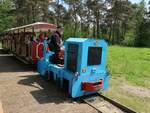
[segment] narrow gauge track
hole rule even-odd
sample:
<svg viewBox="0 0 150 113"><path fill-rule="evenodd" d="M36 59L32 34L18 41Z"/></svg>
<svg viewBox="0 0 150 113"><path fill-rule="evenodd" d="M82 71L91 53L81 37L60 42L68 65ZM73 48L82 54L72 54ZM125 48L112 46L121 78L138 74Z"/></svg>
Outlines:
<svg viewBox="0 0 150 113"><path fill-rule="evenodd" d="M81 98L83 99L81 100L90 106L98 111L98 113L138 113L136 112L130 108L126 107L127 106L122 105L119 103L109 98L99 94L94 95L85 97Z"/></svg>

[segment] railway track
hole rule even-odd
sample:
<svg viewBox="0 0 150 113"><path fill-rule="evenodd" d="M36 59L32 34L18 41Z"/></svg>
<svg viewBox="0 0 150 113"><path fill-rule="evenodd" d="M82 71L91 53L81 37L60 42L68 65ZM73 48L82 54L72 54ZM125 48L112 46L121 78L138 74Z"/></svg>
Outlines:
<svg viewBox="0 0 150 113"><path fill-rule="evenodd" d="M136 112L130 108L126 107L127 106L122 105L119 103L109 98L99 94L95 94L97 95L94 95L82 98L83 103L84 102L93 108L99 112L97 113L138 113Z"/></svg>

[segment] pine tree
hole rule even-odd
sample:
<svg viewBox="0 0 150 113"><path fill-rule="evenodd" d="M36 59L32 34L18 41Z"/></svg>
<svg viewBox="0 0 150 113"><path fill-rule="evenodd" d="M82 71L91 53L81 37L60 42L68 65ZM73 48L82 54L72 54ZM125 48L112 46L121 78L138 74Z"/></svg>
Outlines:
<svg viewBox="0 0 150 113"><path fill-rule="evenodd" d="M109 27L109 38L113 44L115 43L119 44L120 43L124 40L125 35L127 31L127 28L128 24L127 24L129 21L132 11L132 10L130 6L130 2L129 4L128 0L124 1L120 0L110 0L108 3L110 8L108 9L107 16L107 23Z"/></svg>
<svg viewBox="0 0 150 113"><path fill-rule="evenodd" d="M13 15L11 15L12 6L12 2L10 0L6 0L0 3L0 32L2 32L7 29L11 27L12 25L13 19Z"/></svg>
<svg viewBox="0 0 150 113"><path fill-rule="evenodd" d="M43 1L39 0L14 0L15 8L16 18L17 22L16 20L16 26L18 26L28 24L39 21L46 21L44 22L48 21L49 15L48 16L49 12L49 0L41 0Z"/></svg>

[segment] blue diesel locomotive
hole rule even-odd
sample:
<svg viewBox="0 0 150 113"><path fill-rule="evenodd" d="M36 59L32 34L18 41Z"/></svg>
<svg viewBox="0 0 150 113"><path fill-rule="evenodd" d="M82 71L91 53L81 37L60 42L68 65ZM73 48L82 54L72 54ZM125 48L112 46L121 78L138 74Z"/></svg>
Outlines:
<svg viewBox="0 0 150 113"><path fill-rule="evenodd" d="M99 40L83 38L69 38L65 43L64 65L64 66L56 64L51 63L51 57L54 53L50 51L47 51L47 43L44 43L44 51L43 49L44 58L39 60L37 65L38 71L40 74L40 76L44 77L46 76L50 78L51 76L56 81L60 81L60 87L63 87L64 81L68 81L68 94L73 98L81 97L81 96L93 94L97 92L102 92L106 90L108 88L109 84L109 74L106 67L107 46L107 43L103 40Z"/></svg>

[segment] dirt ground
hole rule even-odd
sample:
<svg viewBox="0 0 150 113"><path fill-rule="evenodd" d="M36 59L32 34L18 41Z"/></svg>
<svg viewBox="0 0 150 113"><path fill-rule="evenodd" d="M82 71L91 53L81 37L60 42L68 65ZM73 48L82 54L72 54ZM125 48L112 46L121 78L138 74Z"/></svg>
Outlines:
<svg viewBox="0 0 150 113"><path fill-rule="evenodd" d="M4 113L97 113L97 111L90 107L86 104L78 102L76 102L66 96L66 94L58 88L56 84L52 82L48 82L44 81L45 80L40 77L39 77L37 72L33 72L30 66L29 65L25 65L20 62L13 57L12 55L4 54L3 55L0 51L0 101L2 104L3 109Z"/></svg>
<svg viewBox="0 0 150 113"><path fill-rule="evenodd" d="M142 88L144 87L136 87L138 86L134 87L136 86L131 86L124 84L121 88L124 92L134 94L141 97L145 97L150 98L150 89Z"/></svg>

